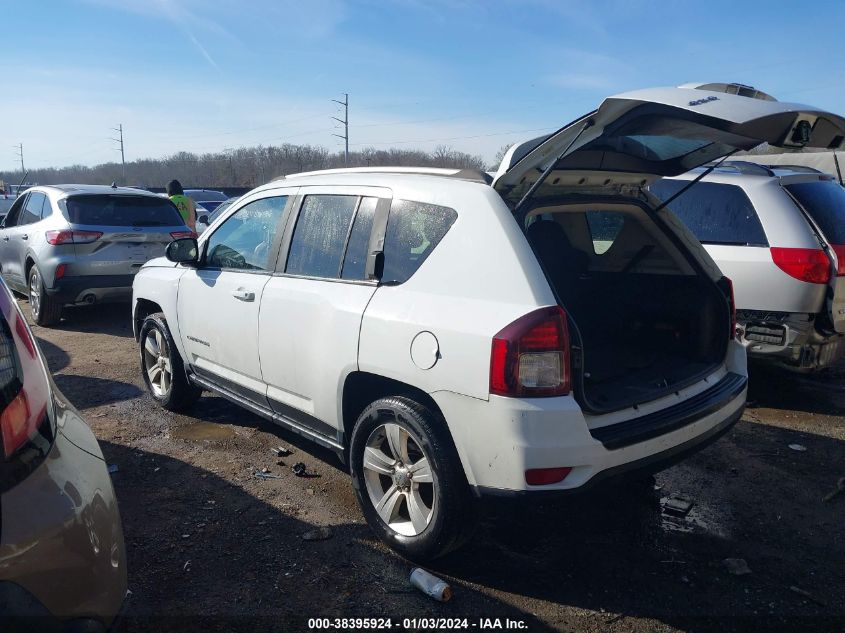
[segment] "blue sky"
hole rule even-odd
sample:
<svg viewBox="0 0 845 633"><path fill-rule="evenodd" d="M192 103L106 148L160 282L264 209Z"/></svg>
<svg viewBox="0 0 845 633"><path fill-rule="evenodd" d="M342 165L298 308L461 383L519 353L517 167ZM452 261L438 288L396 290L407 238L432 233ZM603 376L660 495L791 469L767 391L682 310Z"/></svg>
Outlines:
<svg viewBox="0 0 845 633"><path fill-rule="evenodd" d="M845 111L844 58L839 54L845 3L827 0L800 6L792 2L597 0L240 0L0 0L4 20L0 45L5 90L0 109L6 148L0 147L0 170L18 166L14 145L22 141L27 167L98 163L118 159L110 128L124 124L127 160L160 156L183 150L201 152L255 144L307 143L341 149L331 116L342 116L331 100L350 94L350 146L433 148L441 143L491 160L500 146L555 128L594 108L605 96L630 89L698 81L735 81L752 84L786 101L805 102L839 112Z"/></svg>

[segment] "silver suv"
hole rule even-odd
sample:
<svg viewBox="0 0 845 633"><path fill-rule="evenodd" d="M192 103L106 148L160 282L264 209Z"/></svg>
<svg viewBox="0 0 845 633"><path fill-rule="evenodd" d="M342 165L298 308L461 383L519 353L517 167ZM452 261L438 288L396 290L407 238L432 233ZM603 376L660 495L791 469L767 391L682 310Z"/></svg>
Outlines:
<svg viewBox="0 0 845 633"><path fill-rule="evenodd" d="M678 177L660 180L650 187L688 226L726 275L733 280L740 333L750 355L806 371L827 367L845 356L845 190L832 177L811 168L785 165L769 166L743 161L727 161L705 175L700 167ZM691 182L702 176L702 180L689 187Z"/></svg>
<svg viewBox="0 0 845 633"><path fill-rule="evenodd" d="M10 288L29 296L32 315L37 324L44 326L60 321L62 305L127 300L131 297L133 276L148 259L163 255L166 246L171 240L194 235L183 222L175 206L168 199L137 189L90 185L56 185L32 187L18 197L0 227L0 273Z"/></svg>

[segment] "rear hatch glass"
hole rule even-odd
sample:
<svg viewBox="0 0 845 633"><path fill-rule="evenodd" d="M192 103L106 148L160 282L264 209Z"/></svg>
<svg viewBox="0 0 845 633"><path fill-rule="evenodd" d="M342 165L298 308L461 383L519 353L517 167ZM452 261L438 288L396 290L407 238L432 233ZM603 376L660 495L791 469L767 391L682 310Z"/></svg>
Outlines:
<svg viewBox="0 0 845 633"><path fill-rule="evenodd" d="M114 195L80 195L67 198L64 205L70 224L131 227L154 227L158 226L175 227L182 226L183 222L175 206L168 199L150 196Z"/></svg>
<svg viewBox="0 0 845 633"><path fill-rule="evenodd" d="M733 185L699 182L670 202L669 207L703 244L755 246L768 246L767 238L753 205L741 188ZM689 185L689 181L671 180L661 180L652 184L649 188L651 192L663 201L667 200L684 188Z"/></svg>

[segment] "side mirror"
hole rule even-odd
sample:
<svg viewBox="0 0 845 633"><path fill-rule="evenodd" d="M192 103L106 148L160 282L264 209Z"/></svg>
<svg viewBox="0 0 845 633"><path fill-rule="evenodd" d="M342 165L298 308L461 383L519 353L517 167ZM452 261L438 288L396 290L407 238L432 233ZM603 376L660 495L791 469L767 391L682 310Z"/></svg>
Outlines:
<svg viewBox="0 0 845 633"><path fill-rule="evenodd" d="M206 224L204 225L208 225L210 224L209 220L209 216L206 214L201 214L203 215L198 216L197 221L199 223Z"/></svg>
<svg viewBox="0 0 845 633"><path fill-rule="evenodd" d="M182 238L173 241L166 247L165 255L168 260L176 263L189 264L197 264L199 257L199 250L196 238Z"/></svg>

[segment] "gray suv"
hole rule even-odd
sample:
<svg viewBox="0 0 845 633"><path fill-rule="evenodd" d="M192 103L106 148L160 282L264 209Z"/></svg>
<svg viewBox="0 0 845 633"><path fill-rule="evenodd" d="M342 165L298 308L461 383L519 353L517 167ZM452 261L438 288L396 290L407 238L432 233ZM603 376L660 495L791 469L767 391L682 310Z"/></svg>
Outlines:
<svg viewBox="0 0 845 633"><path fill-rule="evenodd" d="M61 318L62 306L68 304L130 300L134 275L146 261L162 255L171 240L194 235L183 222L175 206L168 199L137 189L90 185L55 185L31 187L17 198L0 227L0 273L10 288L29 296L33 319L41 326L56 324Z"/></svg>
<svg viewBox="0 0 845 633"><path fill-rule="evenodd" d="M660 180L651 185L650 191L669 203L669 208L685 222L725 274L733 281L741 339L746 344L749 356L776 362L794 369L810 371L830 366L845 355L845 189L830 176L811 168L785 165L769 166L740 160L724 162L706 175L701 167L677 177ZM702 181L692 184L693 180L703 176Z"/></svg>

